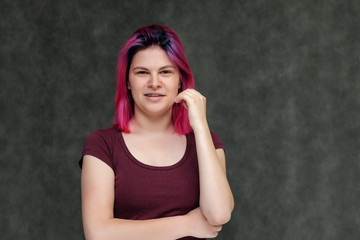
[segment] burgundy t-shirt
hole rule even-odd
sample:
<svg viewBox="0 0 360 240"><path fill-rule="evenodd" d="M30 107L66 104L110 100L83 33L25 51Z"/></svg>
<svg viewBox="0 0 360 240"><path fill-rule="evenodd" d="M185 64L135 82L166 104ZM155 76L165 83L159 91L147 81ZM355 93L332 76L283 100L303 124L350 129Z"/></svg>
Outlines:
<svg viewBox="0 0 360 240"><path fill-rule="evenodd" d="M114 171L115 177L115 184L114 217L122 219L131 219L135 220L159 218L186 214L199 206L199 173L195 140L193 133L186 135L187 143L185 153L181 160L173 165L161 167L147 165L137 160L129 151L125 143L121 132L115 126L102 130L98 130L91 133L85 143L80 162L79 162L81 168L82 164L83 155L91 155L103 161ZM212 137L215 148L224 148L220 138L213 132L211 132ZM192 237L182 238L185 239L197 239Z"/></svg>

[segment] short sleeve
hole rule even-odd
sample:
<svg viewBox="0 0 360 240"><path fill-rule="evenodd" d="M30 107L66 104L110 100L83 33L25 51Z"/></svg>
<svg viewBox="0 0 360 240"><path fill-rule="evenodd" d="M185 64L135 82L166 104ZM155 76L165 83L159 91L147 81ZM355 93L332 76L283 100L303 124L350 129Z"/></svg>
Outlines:
<svg viewBox="0 0 360 240"><path fill-rule="evenodd" d="M211 135L215 148L215 149L219 149L220 148L225 150L225 148L220 138L215 132L211 131Z"/></svg>
<svg viewBox="0 0 360 240"><path fill-rule="evenodd" d="M81 169L82 167L83 159L84 155L91 155L101 160L111 167L113 169L112 155L111 138L106 132L101 130L96 130L98 131L93 131L88 137L85 142L84 147L82 153L81 159L79 161L79 165Z"/></svg>

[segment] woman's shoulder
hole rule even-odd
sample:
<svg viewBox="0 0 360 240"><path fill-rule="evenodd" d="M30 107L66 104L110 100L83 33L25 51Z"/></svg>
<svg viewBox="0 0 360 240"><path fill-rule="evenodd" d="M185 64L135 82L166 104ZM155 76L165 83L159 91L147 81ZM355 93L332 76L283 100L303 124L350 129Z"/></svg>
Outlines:
<svg viewBox="0 0 360 240"><path fill-rule="evenodd" d="M219 138L218 134L213 131L210 131L213 142L216 149L220 148L225 149L225 148L222 142L220 136Z"/></svg>
<svg viewBox="0 0 360 240"><path fill-rule="evenodd" d="M113 152L117 143L117 134L121 133L115 126L106 128L95 130L90 133L85 142L81 158L79 162L81 168L82 164L82 160L84 155L91 155L96 157L100 159L106 163L112 168L112 160Z"/></svg>
<svg viewBox="0 0 360 240"><path fill-rule="evenodd" d="M118 130L117 126L113 126L101 129L93 130L90 134L90 136L96 136L100 137L107 138L115 136L121 132L122 131Z"/></svg>
<svg viewBox="0 0 360 240"><path fill-rule="evenodd" d="M119 134L121 134L121 131L117 129L116 125L111 127L109 127L101 129L93 130L88 136L86 140L86 145L99 145L99 144L104 146L105 145L109 147L116 145Z"/></svg>

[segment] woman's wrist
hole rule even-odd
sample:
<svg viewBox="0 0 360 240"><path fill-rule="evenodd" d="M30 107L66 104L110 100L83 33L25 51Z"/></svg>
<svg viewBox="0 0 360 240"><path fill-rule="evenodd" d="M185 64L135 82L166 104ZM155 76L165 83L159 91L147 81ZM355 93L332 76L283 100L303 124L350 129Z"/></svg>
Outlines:
<svg viewBox="0 0 360 240"><path fill-rule="evenodd" d="M194 124L194 126L192 128L195 134L198 133L206 131L209 131L209 127L207 122L206 120L202 122L197 123L199 124Z"/></svg>
<svg viewBox="0 0 360 240"><path fill-rule="evenodd" d="M187 236L191 236L191 220L188 215L184 215L180 216L176 216L175 218L177 218L177 226L175 226L176 235L178 235L180 239L181 238Z"/></svg>

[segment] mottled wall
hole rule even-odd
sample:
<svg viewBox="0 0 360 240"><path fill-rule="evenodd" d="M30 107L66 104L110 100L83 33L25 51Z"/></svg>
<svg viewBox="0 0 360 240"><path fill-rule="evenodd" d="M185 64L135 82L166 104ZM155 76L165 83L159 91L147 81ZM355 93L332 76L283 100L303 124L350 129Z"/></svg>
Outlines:
<svg viewBox="0 0 360 240"><path fill-rule="evenodd" d="M82 239L80 199L80 170L77 165L85 139L92 130L110 126L112 122L117 54L121 46L137 27L154 23L164 24L173 28L182 38L186 53L196 79L196 88L207 97L209 123L222 139L226 147L228 175L237 204L231 222L225 225L218 239L294 240L313 239L360 239L360 189L359 185L360 153L360 32L360 2L355 0L343 1L332 0L314 1L271 0L235 1L143 1L139 0L119 1L40 1L5 0L0 2L0 51L1 55L0 84L0 165L0 229L1 239Z"/></svg>

